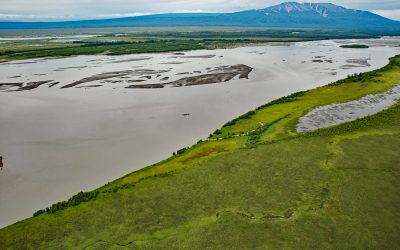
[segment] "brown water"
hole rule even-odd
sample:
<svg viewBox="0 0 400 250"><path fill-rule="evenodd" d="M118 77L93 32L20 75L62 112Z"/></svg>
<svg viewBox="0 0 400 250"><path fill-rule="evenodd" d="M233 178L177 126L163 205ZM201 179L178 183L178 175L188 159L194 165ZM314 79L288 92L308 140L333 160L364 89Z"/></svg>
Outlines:
<svg viewBox="0 0 400 250"><path fill-rule="evenodd" d="M82 190L90 190L121 176L166 158L174 151L203 139L226 122L254 108L277 98L297 91L309 89L326 84L356 72L363 72L382 67L388 62L388 58L399 53L398 49L381 45L364 50L342 49L335 41L319 41L283 46L250 47L222 50L185 52L183 56L172 53L117 56L82 56L57 59L41 59L6 63L0 64L0 83L24 83L42 81L52 81L31 90L13 92L19 87L0 86L0 155L4 156L5 168L0 174L0 228L32 215L37 210L64 199ZM166 87L159 89L126 89L133 81L142 80L136 84L153 84L162 82L163 77L173 81L186 77L200 75L221 66L229 66L243 64L253 68L248 79L236 77L228 82L203 85L178 87ZM127 75L87 82L68 88L61 87L82 79L118 71L130 71ZM55 81L59 83L49 88ZM147 70L140 73L136 70Z"/></svg>

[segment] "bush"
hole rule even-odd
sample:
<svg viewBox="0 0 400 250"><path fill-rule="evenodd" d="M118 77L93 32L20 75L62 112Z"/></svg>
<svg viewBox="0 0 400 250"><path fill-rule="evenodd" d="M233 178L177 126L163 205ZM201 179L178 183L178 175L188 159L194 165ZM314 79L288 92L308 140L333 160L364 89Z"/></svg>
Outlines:
<svg viewBox="0 0 400 250"><path fill-rule="evenodd" d="M183 148L177 151L176 154L179 155L184 153L188 148L184 147L186 148Z"/></svg>
<svg viewBox="0 0 400 250"><path fill-rule="evenodd" d="M45 209L42 209L34 213L33 216L37 216L46 212L47 213L54 213L56 212L72 206L76 206L84 202L90 201L91 200L97 197L99 193L96 191L92 191L94 192L80 192L72 197L66 201L59 202Z"/></svg>
<svg viewBox="0 0 400 250"><path fill-rule="evenodd" d="M42 209L40 210L39 210L32 215L35 217L46 212L44 211L46 210Z"/></svg>
<svg viewBox="0 0 400 250"><path fill-rule="evenodd" d="M216 135L218 135L222 134L222 131L220 129L218 129L212 134Z"/></svg>

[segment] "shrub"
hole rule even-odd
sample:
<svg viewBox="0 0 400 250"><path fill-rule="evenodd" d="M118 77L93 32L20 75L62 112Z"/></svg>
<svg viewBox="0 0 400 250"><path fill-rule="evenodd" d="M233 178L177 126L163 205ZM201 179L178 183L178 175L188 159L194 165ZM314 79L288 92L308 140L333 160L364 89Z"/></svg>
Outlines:
<svg viewBox="0 0 400 250"><path fill-rule="evenodd" d="M177 151L176 154L179 155L184 153L188 148L184 147L186 148L183 148Z"/></svg>
<svg viewBox="0 0 400 250"><path fill-rule="evenodd" d="M91 200L97 197L99 193L96 191L92 191L94 192L80 192L72 197L66 201L59 202L45 209L42 209L34 213L33 216L37 216L46 212L47 213L54 213L56 212L72 206L76 206L84 202L90 201Z"/></svg>

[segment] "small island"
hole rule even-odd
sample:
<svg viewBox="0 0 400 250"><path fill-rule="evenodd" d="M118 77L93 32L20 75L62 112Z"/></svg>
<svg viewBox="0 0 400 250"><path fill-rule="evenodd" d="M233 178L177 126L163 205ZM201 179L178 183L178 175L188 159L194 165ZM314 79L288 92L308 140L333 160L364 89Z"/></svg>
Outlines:
<svg viewBox="0 0 400 250"><path fill-rule="evenodd" d="M369 46L368 45L360 44L349 44L345 45L341 45L340 47L343 48L349 48L362 49L369 48Z"/></svg>

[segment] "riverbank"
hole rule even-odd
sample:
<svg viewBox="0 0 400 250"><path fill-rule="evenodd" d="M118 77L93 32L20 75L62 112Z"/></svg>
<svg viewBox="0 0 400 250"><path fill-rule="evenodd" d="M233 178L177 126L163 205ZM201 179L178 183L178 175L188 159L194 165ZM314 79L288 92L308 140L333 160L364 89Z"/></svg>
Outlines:
<svg viewBox="0 0 400 250"><path fill-rule="evenodd" d="M210 140L200 141L192 147L178 151L171 158L118 179L94 191L77 195L65 202L58 203L45 211L37 212L36 216L0 230L0 240L7 249L19 249L29 246L36 248L57 249L80 248L93 249L123 246L141 248L175 247L198 249L208 246L215 249L276 248L311 248L315 246L326 248L397 248L400 244L397 235L400 223L397 213L400 199L398 185L400 138L400 108L399 103L382 112L356 121L308 133L297 133L295 129L299 119L309 111L319 106L352 101L367 95L383 93L397 84L400 77L400 57L396 56L384 68L345 79L329 85L276 100L252 111L230 122L210 136Z"/></svg>
<svg viewBox="0 0 400 250"><path fill-rule="evenodd" d="M278 43L277 44L311 40L309 39L288 38L286 39L270 39L266 38L262 39L182 39L160 39L138 38L134 37L130 40L117 38L111 38L105 41L77 41L73 43L63 43L54 45L45 41L39 42L35 40L31 41L24 41L23 45L19 47L15 45L9 45L4 48L0 49L0 63L4 63L8 61L17 60L22 60L40 58L58 58L83 55L106 55L113 56L120 55L137 54L152 53L173 52L208 49L209 50L235 48L247 46L253 46Z"/></svg>
<svg viewBox="0 0 400 250"><path fill-rule="evenodd" d="M106 29L46 30L31 30L27 31L21 30L0 30L0 63L15 60L22 60L38 58L58 58L83 55L120 55L150 53L173 52L208 49L208 50L221 49L227 49L250 46L275 45L279 46L291 44L296 42L313 41L332 39L367 39L378 38L377 34L371 33L356 33L342 30L298 29L294 30L286 29L261 29L245 27L213 27L206 28L188 28L170 27L161 29L148 28Z"/></svg>
<svg viewBox="0 0 400 250"><path fill-rule="evenodd" d="M116 56L82 56L57 59L15 61L0 66L1 83L23 83L22 88L3 85L0 91L0 153L7 158L7 166L0 177L0 228L30 216L34 212L82 191L92 190L109 181L169 157L173 152L207 138L209 134L230 120L265 103L289 94L325 85L354 73L365 72L382 67L387 64L388 58L398 53L396 48L381 46L363 50L341 49L335 41L297 43L290 46L275 46L249 47L226 50L207 50L173 53ZM138 89L126 87L143 85L154 87L159 85L164 88ZM228 81L219 81L229 79L234 72L240 73ZM369 42L386 44L386 40ZM35 88L37 83L51 81ZM244 67L239 68L234 65L246 65L252 68ZM197 85L192 83L214 83ZM211 77L218 72L218 77ZM313 62L318 59L324 62Z"/></svg>

